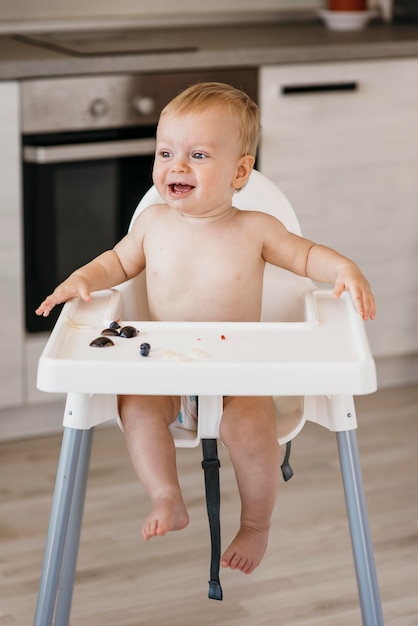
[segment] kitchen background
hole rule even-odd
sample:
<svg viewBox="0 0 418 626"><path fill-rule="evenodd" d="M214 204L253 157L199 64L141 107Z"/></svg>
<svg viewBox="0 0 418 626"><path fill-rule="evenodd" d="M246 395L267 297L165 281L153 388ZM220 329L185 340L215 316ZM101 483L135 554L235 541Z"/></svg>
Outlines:
<svg viewBox="0 0 418 626"><path fill-rule="evenodd" d="M379 318L367 327L378 370L380 388L418 381L418 290L414 271L418 258L417 223L417 175L418 151L417 87L418 49L416 25L394 25L387 21L391 7L385 0L369 3L374 9L373 20L364 31L341 33L327 30L316 13L325 2L272 0L258 1L256 12L250 0L216 0L210 5L183 0L176 3L175 16L170 1L77 2L25 1L17 2L0 1L0 126L3 140L0 152L1 302L9 318L0 330L3 348L0 363L0 439L24 436L61 429L61 416L55 405L57 398L36 390L36 367L48 333L33 332L25 321L23 234L32 239L31 215L35 194L23 190L34 175L37 146L28 146L28 164L22 165L22 141L38 139L41 131L29 118L36 109L34 93L43 94L37 105L47 122L60 126L57 113L63 114L71 127L88 118L96 130L103 127L109 113L103 78L111 92L124 76L137 76L141 96L133 98L142 118L151 121L149 107L155 107L157 89L146 95L152 79L168 84L184 71L194 71L194 81L208 72L245 70L261 108L264 133L257 166L283 189L294 205L306 236L328 243L357 260L366 271L377 294ZM119 31L119 45L125 38L123 29L129 27L138 40L165 41L171 50L138 51L72 50L60 48L63 33L73 34L76 45L90 45L89 33L106 33ZM342 84L350 87L324 94L308 93L298 97L283 97L284 87L294 83ZM61 175L59 166L48 166L50 184ZM47 35L46 43L33 40L39 34ZM78 84L82 94L74 96L74 84ZM67 111L70 92L76 99ZM86 99L80 112L75 101ZM44 251L45 268L51 257ZM46 207L43 195L37 204ZM194 21L200 27L188 28Z"/></svg>
<svg viewBox="0 0 418 626"><path fill-rule="evenodd" d="M171 0L82 0L0 0L0 300L3 316L0 333L1 548L0 623L5 626L32 623L60 441L63 414L63 398L36 390L36 365L49 333L28 331L25 318L24 235L32 205L55 209L65 196L78 208L68 190L44 203L45 193L65 172L59 164L47 163L40 199L24 190L23 180L38 175L37 155L49 154L32 125L39 110L49 125L91 123L99 131L112 112L114 93L125 93L142 121L151 121L161 78L166 90L185 71L201 78L208 72L230 72L254 91L262 111L263 135L258 167L280 186L293 203L305 234L333 246L358 260L370 277L378 301L378 320L366 325L378 370L379 393L357 398L360 449L383 603L387 626L416 626L417 620L416 423L418 378L418 49L418 23L390 23L391 3L387 0L370 2L376 12L364 32L329 32L316 13L326 2L319 0L212 0L210 5L194 0L177 0L175 16ZM308 423L292 448L295 479L282 489L269 548L263 567L244 581L231 571L223 573L228 601L207 607L203 593L208 544L198 449L179 452L179 466L193 520L185 540L173 536L144 550L139 540L139 520L148 513L148 503L134 475L118 428L99 429L95 436L94 465L90 474L73 614L74 624L228 624L311 624L353 626L361 621L334 436ZM231 467L221 446L223 536L233 535L238 507ZM171 51L94 52L95 46L114 45L105 32L118 30L125 44L167 41L174 45ZM88 53L61 48L74 42L60 35L68 31ZM318 86L295 97L283 94L294 86ZM114 177L100 175L102 186L109 191ZM28 39L41 33L53 36L43 42ZM75 225L62 220L61 236ZM43 249L46 267L55 265ZM131 38L124 36L126 28L137 29ZM191 49L174 49L186 40Z"/></svg>

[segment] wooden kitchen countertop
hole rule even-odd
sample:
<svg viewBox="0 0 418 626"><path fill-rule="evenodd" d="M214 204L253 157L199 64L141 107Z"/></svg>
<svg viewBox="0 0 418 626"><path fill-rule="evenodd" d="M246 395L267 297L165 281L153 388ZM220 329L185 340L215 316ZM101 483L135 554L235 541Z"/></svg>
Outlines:
<svg viewBox="0 0 418 626"><path fill-rule="evenodd" d="M100 54L92 56L77 56L48 47L32 44L10 35L0 37L0 80L122 72L150 72L229 67L244 67L274 64L381 59L418 56L418 24L388 24L377 21L371 22L364 31L352 32L328 31L319 20L313 19L305 23L276 23L255 25L217 26L192 28L154 29L155 37L163 37L170 49L170 41L184 40L184 46L191 49L141 53L111 54Z"/></svg>

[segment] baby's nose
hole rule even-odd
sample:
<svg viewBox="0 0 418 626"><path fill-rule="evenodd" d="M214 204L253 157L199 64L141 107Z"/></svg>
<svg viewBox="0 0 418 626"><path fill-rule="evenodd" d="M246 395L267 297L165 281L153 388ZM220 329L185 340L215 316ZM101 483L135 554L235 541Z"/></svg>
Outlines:
<svg viewBox="0 0 418 626"><path fill-rule="evenodd" d="M187 170L188 169L188 165L187 164L186 159L182 158L183 157L178 157L172 161L171 168L173 172L182 172Z"/></svg>

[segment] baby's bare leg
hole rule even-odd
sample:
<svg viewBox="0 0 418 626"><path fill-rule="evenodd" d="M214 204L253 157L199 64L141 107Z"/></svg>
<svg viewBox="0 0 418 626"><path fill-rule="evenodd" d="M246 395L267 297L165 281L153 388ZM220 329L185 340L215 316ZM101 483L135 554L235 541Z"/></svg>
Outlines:
<svg viewBox="0 0 418 626"><path fill-rule="evenodd" d="M279 445L277 441L275 415L272 399L265 397L226 397L224 401L224 410L220 430L221 439L227 447L235 472L241 500L241 514L239 531L221 558L221 566L237 569L247 574L251 573L259 564L267 547L271 516L275 505L280 477L280 458Z"/></svg>
<svg viewBox="0 0 418 626"><path fill-rule="evenodd" d="M153 509L145 521L142 532L145 540L157 535L164 535L169 531L182 529L188 524L189 519L182 496L177 475L175 445L168 426L175 418L180 406L180 399L175 397L157 396L119 396L119 410L124 429L127 447L135 470L141 483L153 502Z"/></svg>

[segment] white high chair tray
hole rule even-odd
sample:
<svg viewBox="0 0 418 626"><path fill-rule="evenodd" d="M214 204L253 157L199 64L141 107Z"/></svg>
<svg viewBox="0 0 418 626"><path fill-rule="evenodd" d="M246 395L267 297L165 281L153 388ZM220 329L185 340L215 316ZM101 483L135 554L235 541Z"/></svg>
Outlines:
<svg viewBox="0 0 418 626"><path fill-rule="evenodd" d="M119 318L123 296L116 289L94 293L90 304L76 298L66 303L40 359L38 371L38 388L48 392L70 392L94 394L227 395L314 395L367 394L376 390L375 366L369 348L363 322L354 309L351 299L346 293L338 301L327 289L307 293L305 305L305 321L284 323L154 322L123 320L122 324L136 326L139 336L129 339L114 337L114 347L94 348L89 345L112 320ZM149 356L141 357L139 347L144 341L152 345Z"/></svg>

